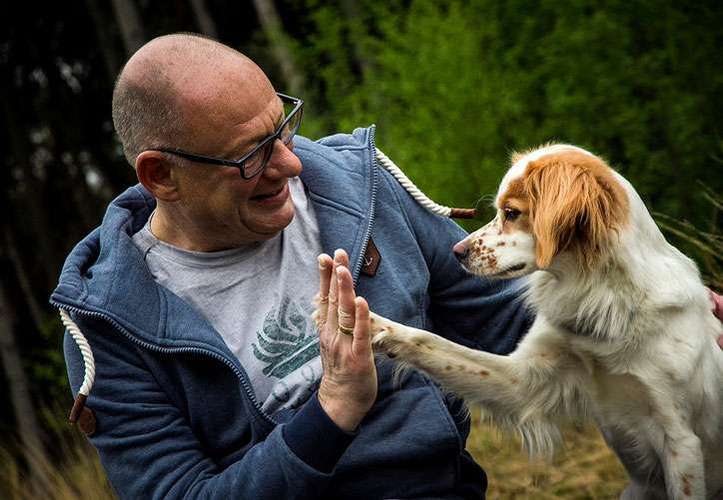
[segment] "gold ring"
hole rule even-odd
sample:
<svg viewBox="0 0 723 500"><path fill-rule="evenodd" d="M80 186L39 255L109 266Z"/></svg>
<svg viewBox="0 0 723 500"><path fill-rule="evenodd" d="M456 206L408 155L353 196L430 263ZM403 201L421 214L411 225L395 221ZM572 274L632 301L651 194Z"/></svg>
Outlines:
<svg viewBox="0 0 723 500"><path fill-rule="evenodd" d="M339 320L353 319L354 315L344 311L340 308L337 312L337 316Z"/></svg>
<svg viewBox="0 0 723 500"><path fill-rule="evenodd" d="M353 336L353 328L347 327L340 325L338 325L337 331L345 335L354 337Z"/></svg>

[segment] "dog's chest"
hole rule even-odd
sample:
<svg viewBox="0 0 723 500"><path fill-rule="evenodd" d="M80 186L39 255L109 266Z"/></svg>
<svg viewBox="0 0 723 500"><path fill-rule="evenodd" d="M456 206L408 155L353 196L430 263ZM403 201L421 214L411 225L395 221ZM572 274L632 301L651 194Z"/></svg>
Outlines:
<svg viewBox="0 0 723 500"><path fill-rule="evenodd" d="M627 429L642 428L649 429L653 406L651 399L651 381L645 380L636 374L628 371L623 367L635 362L626 354L612 349L608 351L584 339L576 338L574 350L589 377L589 398L593 415L600 425L621 425Z"/></svg>
<svg viewBox="0 0 723 500"><path fill-rule="evenodd" d="M613 374L598 367L592 378L592 391L593 415L607 443L615 452L631 476L647 484L651 491L664 491L664 483L661 464L656 449L660 449L664 440L664 432L652 421L653 406L650 401L649 390L634 374Z"/></svg>

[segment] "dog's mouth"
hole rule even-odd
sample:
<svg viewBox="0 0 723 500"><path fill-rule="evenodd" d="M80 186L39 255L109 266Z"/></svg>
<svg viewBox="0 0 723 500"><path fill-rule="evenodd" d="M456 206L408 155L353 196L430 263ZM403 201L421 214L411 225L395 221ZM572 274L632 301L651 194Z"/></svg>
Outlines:
<svg viewBox="0 0 723 500"><path fill-rule="evenodd" d="M484 276L491 277L505 277L509 275L517 272L522 271L527 267L526 263L519 263L502 269L493 273L487 274Z"/></svg>

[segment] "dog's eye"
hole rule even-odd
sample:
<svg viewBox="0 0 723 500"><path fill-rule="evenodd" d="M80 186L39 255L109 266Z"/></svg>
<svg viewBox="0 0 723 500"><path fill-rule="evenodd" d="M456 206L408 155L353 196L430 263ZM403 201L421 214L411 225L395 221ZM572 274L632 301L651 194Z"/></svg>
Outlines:
<svg viewBox="0 0 723 500"><path fill-rule="evenodd" d="M518 218L518 217L521 213L519 210L511 208L505 208L504 210L505 220L509 221L513 221Z"/></svg>

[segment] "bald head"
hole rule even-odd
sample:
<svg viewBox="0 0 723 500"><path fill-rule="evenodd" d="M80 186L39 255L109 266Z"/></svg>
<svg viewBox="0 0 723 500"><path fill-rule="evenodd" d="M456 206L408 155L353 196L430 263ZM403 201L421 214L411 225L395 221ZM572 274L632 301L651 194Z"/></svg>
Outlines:
<svg viewBox="0 0 723 500"><path fill-rule="evenodd" d="M147 149L162 147L190 148L196 127L203 126L204 117L210 117L229 99L247 99L251 108L255 98L268 99L273 93L273 88L262 70L251 60L239 52L218 42L193 34L175 34L159 37L142 46L128 61L117 79L113 95L112 112L114 125L122 143L125 157L133 167L139 153Z"/></svg>

